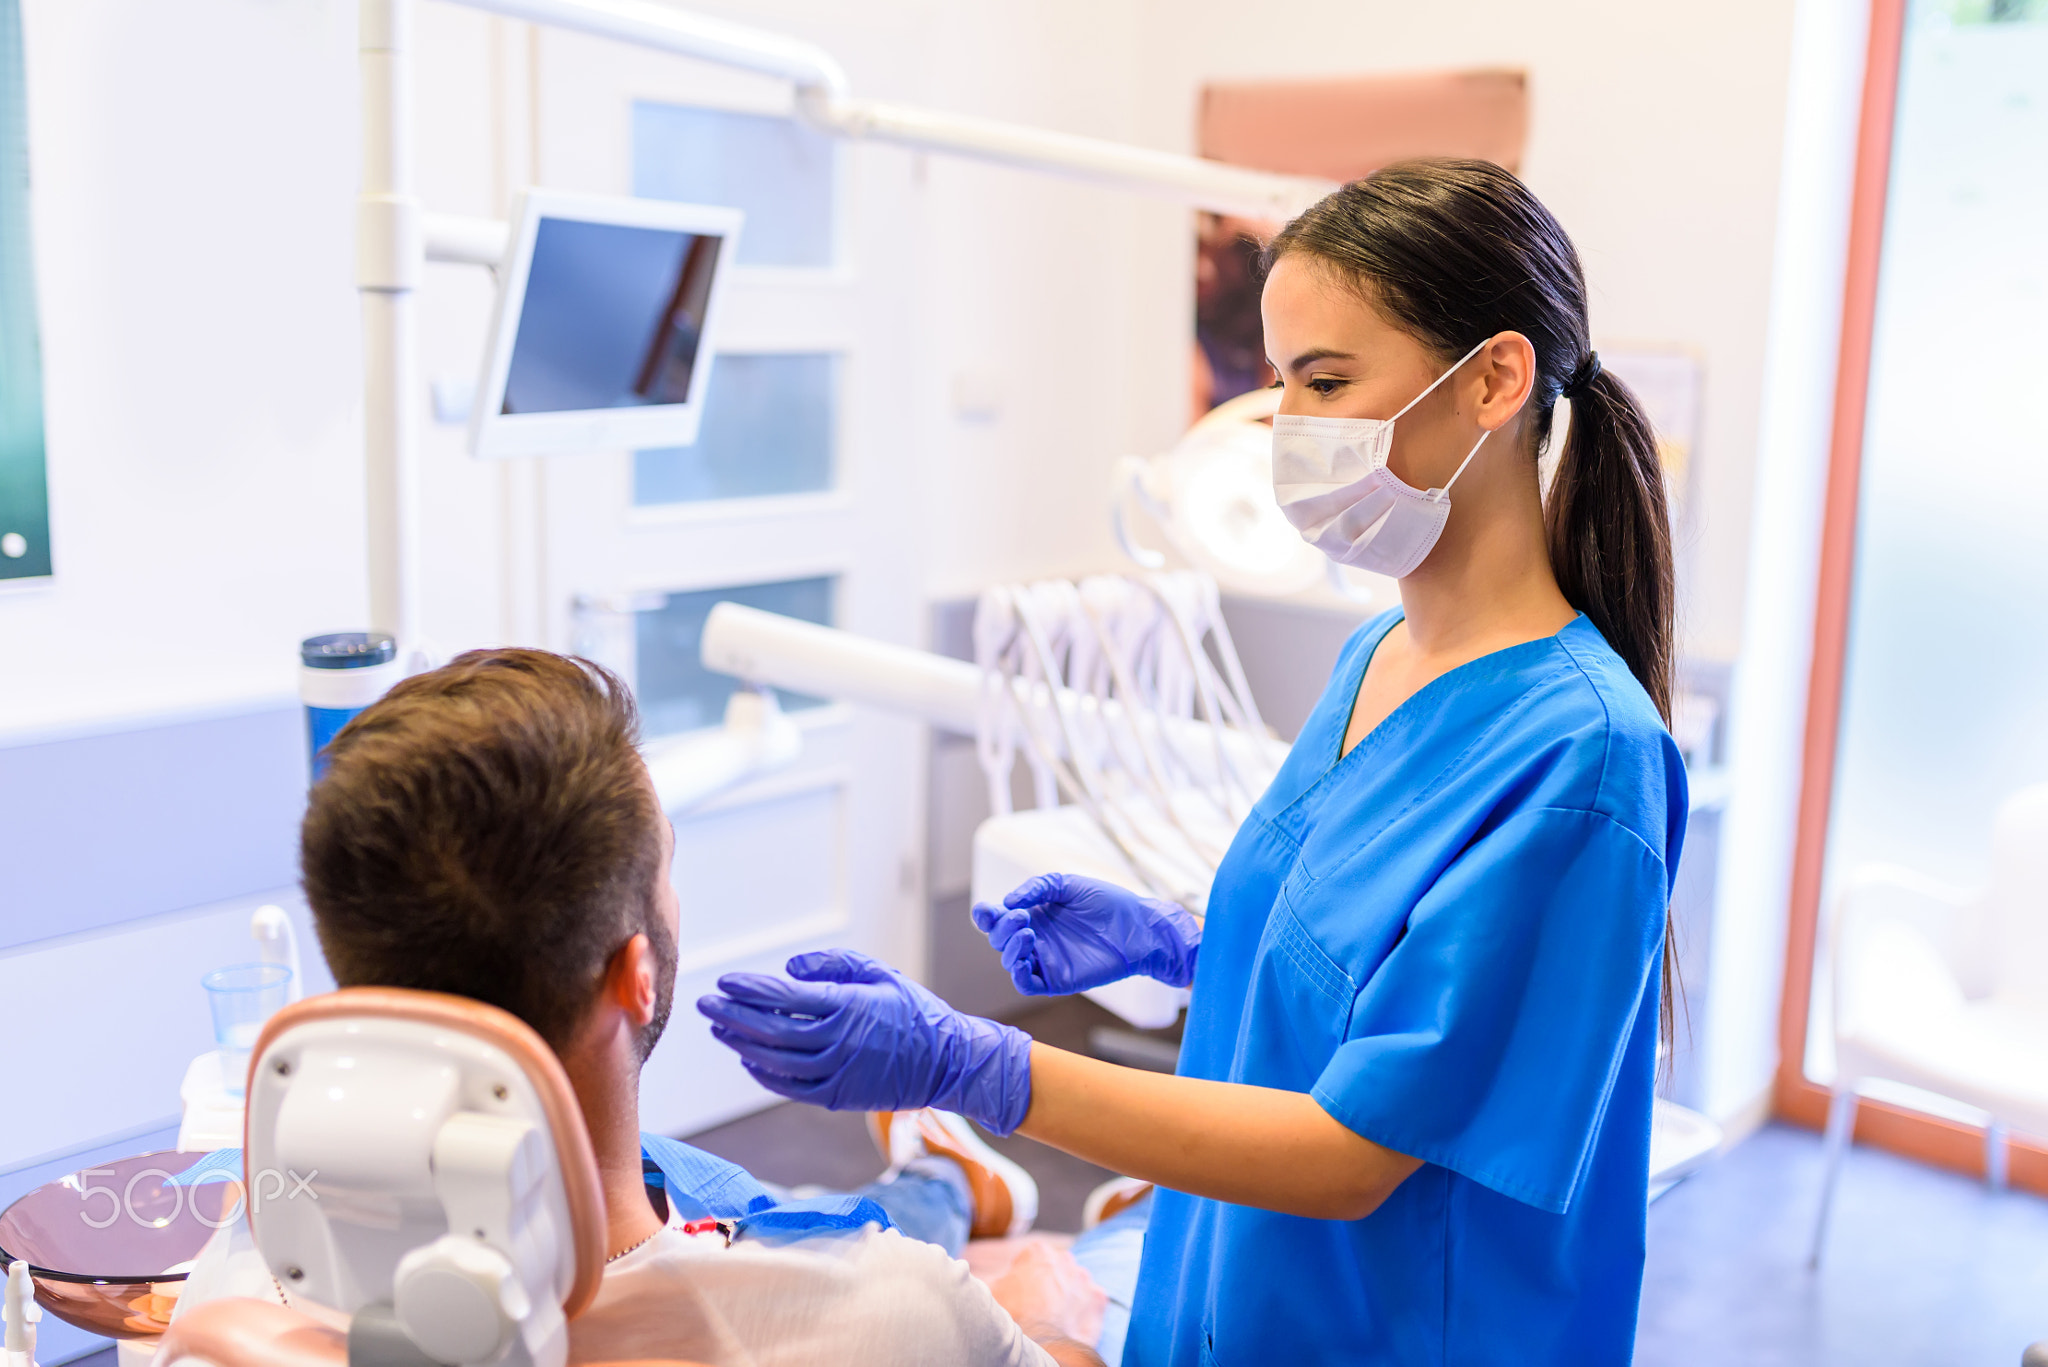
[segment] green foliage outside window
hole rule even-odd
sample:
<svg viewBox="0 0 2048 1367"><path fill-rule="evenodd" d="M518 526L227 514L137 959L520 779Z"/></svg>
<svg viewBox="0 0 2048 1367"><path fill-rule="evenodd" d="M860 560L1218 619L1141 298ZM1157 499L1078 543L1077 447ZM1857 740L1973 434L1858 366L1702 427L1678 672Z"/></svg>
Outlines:
<svg viewBox="0 0 2048 1367"><path fill-rule="evenodd" d="M2048 22L2048 0L1928 0L1926 11L1930 16L1942 18L1955 25L1970 25L1996 23Z"/></svg>

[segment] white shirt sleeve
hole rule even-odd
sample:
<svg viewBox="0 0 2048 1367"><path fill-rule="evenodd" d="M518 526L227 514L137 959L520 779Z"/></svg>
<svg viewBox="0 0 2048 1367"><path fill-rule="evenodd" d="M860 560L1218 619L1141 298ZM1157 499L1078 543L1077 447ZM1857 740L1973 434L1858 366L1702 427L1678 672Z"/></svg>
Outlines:
<svg viewBox="0 0 2048 1367"><path fill-rule="evenodd" d="M904 1367L1052 1367L1052 1358L1025 1334L963 1263L937 1247L890 1230L815 1237L779 1244L743 1242L728 1248L720 1235L690 1236L671 1229L609 1266L595 1303L570 1325L572 1363L638 1358L680 1358L723 1367L811 1367L818 1363Z"/></svg>

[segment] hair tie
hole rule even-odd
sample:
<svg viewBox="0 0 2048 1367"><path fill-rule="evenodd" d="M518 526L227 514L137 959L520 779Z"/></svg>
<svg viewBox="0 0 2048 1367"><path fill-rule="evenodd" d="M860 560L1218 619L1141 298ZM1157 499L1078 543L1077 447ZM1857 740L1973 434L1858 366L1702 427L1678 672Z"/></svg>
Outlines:
<svg viewBox="0 0 2048 1367"><path fill-rule="evenodd" d="M1602 365L1596 351L1589 351L1584 359L1563 385L1560 391L1561 396L1568 399L1575 398L1587 391L1602 372Z"/></svg>

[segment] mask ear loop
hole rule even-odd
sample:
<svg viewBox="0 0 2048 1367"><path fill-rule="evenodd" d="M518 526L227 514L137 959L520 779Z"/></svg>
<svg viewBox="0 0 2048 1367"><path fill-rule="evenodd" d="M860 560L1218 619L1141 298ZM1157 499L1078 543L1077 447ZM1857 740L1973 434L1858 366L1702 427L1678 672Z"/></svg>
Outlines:
<svg viewBox="0 0 2048 1367"><path fill-rule="evenodd" d="M1431 502L1441 502L1447 498L1451 488L1475 456L1486 439L1490 436L1490 432L1483 431L1479 439L1454 473L1450 480L1440 489L1431 491L1427 498Z"/></svg>
<svg viewBox="0 0 2048 1367"><path fill-rule="evenodd" d="M1390 424L1397 421L1461 368L1468 361L1487 345L1491 338L1487 338L1478 343L1408 404L1387 420Z"/></svg>
<svg viewBox="0 0 2048 1367"><path fill-rule="evenodd" d="M1478 343L1408 404L1387 421L1391 424L1397 421L1455 373L1468 361L1478 354L1491 339L1490 337ZM1451 487L1469 464L1490 433L1482 432L1480 439L1468 453L1449 481L1439 490L1432 490L1427 496L1429 502L1440 502L1447 498Z"/></svg>

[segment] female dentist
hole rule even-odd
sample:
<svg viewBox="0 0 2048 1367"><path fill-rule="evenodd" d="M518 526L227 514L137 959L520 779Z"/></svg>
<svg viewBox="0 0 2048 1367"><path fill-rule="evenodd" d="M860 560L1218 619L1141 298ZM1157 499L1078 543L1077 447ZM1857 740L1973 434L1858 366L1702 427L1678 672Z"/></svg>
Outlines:
<svg viewBox="0 0 2048 1367"><path fill-rule="evenodd" d="M782 1094L844 1110L941 1106L1156 1183L1124 1363L1624 1364L1630 1362L1643 1262L1650 1119L1660 1033L1669 1033L1667 907L1687 810L1684 770L1665 728L1671 685L1673 590L1664 490L1651 430L1635 401L1590 350L1581 265L1561 226L1513 175L1487 162L1399 163L1330 195L1278 234L1263 298L1266 344L1285 391L1274 429L1275 491L1296 527L1338 561L1399 577L1402 603L1353 635L1318 706L1218 870L1202 927L1180 908L1086 879L1051 874L976 915L1022 990L1069 993L1137 972L1193 988L1178 1077L1131 1070L1037 1044L1014 1028L960 1014L879 962L841 950L797 957L785 978L732 974L699 1006L757 1079ZM1571 401L1569 432L1545 502L1537 472L1560 396Z"/></svg>

